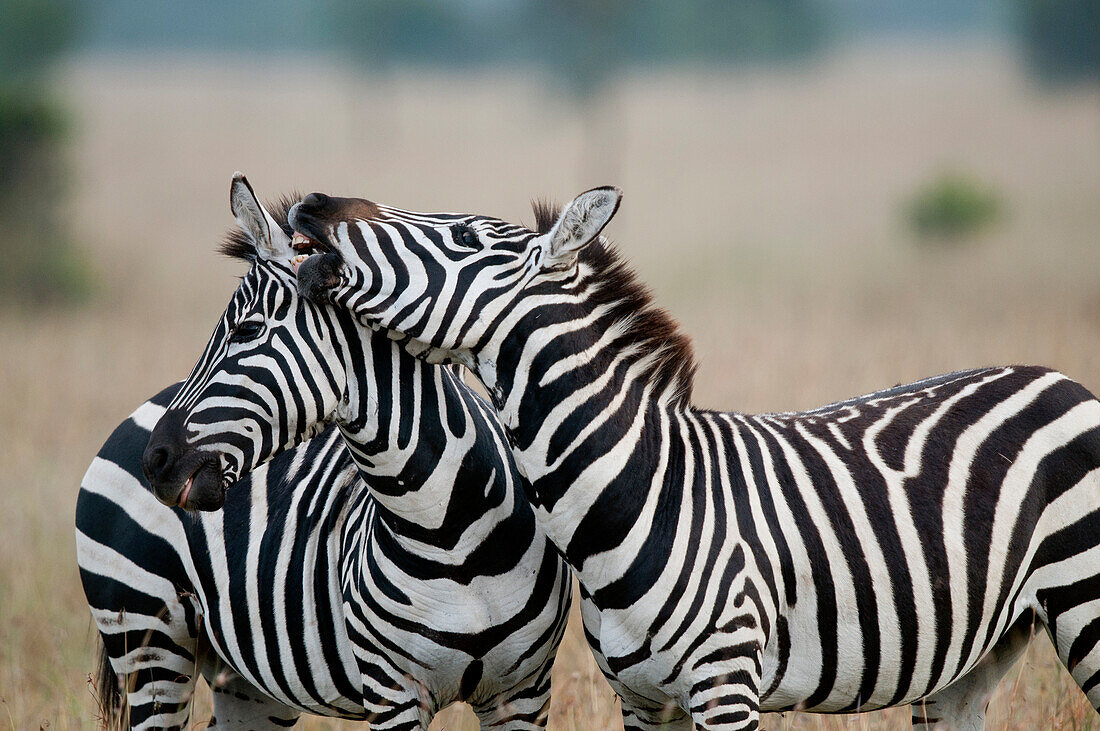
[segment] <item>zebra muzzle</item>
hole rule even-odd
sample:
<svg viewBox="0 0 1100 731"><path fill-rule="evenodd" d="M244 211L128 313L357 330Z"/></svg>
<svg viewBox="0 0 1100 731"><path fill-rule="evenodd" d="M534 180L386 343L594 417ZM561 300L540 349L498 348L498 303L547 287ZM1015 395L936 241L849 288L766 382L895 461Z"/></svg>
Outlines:
<svg viewBox="0 0 1100 731"><path fill-rule="evenodd" d="M221 456L215 452L197 449L189 445L184 437L184 414L172 409L166 412L153 430L142 458L142 469L155 496L164 504L191 510L217 510L225 503L225 489Z"/></svg>
<svg viewBox="0 0 1100 731"><path fill-rule="evenodd" d="M184 481L172 501L171 492L163 496L158 493L158 498L165 502L190 511L212 511L220 509L224 505L226 492L220 460L216 454L204 451L194 453L198 461L198 465Z"/></svg>

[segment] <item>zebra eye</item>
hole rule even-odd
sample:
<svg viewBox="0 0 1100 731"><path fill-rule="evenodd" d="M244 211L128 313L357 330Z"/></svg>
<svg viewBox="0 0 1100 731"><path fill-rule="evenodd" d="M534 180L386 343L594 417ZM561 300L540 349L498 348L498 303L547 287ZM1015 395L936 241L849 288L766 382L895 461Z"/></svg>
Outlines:
<svg viewBox="0 0 1100 731"><path fill-rule="evenodd" d="M476 248L479 244L479 240L476 232L466 224L458 224L452 228L455 241L464 246L471 248Z"/></svg>
<svg viewBox="0 0 1100 731"><path fill-rule="evenodd" d="M254 339L264 332L264 327L263 323L252 321L246 321L237 326L234 330L230 338L230 342L241 343L246 342Z"/></svg>

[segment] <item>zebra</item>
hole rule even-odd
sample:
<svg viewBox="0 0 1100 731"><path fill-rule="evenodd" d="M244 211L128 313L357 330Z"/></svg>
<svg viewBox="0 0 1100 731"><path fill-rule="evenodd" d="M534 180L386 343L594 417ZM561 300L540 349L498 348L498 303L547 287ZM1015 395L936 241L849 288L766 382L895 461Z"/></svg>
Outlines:
<svg viewBox="0 0 1100 731"><path fill-rule="evenodd" d="M940 376L799 413L747 414L706 410L691 405L694 360L688 340L601 233L620 205L620 189L606 186L581 193L559 212L537 202L534 230L479 215L415 213L359 199L310 194L290 210L290 225L311 250L297 272L299 290L440 359L467 365L483 383L504 426L540 523L579 579L584 629L600 667L620 697L626 728L753 729L762 711L856 712L912 703L912 722L981 729L989 695L1039 626L1048 630L1059 657L1095 708L1100 698L1100 402L1081 385L1050 369L1023 366L984 368Z"/></svg>
<svg viewBox="0 0 1100 731"><path fill-rule="evenodd" d="M77 542L82 581L109 660L100 677L101 692L112 702L112 673L128 679L130 723L137 728L182 727L198 673L214 681L216 728L291 725L301 712L370 721L372 729L424 729L435 712L455 701L469 702L485 728L544 728L549 712L551 666L567 623L572 579L561 557L537 527L513 459L490 405L464 384L455 369L433 367L409 356L384 334L359 329L346 313L308 303L296 294L288 232L258 202L245 177L236 175L230 201L243 233L231 236L223 250L251 264L190 377L142 406L109 440L85 476L77 508ZM271 207L282 222L290 200Z"/></svg>
<svg viewBox="0 0 1100 731"><path fill-rule="evenodd" d="M338 580L350 505L367 492L335 426L244 476L227 494L222 512L193 514L158 503L142 473L142 456L152 429L182 384L174 384L139 406L109 437L84 475L76 509L76 542L81 581L102 641L97 687L102 716L110 728L185 728L198 675L204 675L214 691L214 728L292 725L303 708L329 715L361 715L362 705L350 656ZM237 651L255 655L280 692L304 699L296 707L278 701L233 670L226 657L213 651L212 633ZM309 656L333 660L311 671L302 660ZM280 562L302 568L293 575L280 568ZM314 578L326 579L316 592Z"/></svg>

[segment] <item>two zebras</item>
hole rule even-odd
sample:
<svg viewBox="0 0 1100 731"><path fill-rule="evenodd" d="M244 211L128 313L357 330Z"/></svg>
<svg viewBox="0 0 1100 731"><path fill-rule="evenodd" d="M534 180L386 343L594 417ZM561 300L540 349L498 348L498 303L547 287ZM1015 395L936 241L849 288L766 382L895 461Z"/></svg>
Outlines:
<svg viewBox="0 0 1100 731"><path fill-rule="evenodd" d="M617 189L596 189L575 198L559 216L541 209L536 231L479 216L417 214L354 199L309 195L289 213L293 227L316 251L297 270L297 287L312 301L331 301L323 316L384 328L413 354L466 364L488 388L540 525L579 578L585 631L603 671L622 698L626 727L754 728L761 710L846 711L914 702L914 721L980 728L988 695L1039 623L1047 626L1060 657L1095 706L1100 705L1100 403L1080 385L1044 368L1000 368L952 374L802 413L753 416L696 410L689 405L693 362L686 342L600 235L620 203ZM305 398L316 394L285 374L278 385ZM242 420L217 426L227 434L254 434ZM242 460L222 457L232 471ZM277 372L301 376L285 364Z"/></svg>
<svg viewBox="0 0 1100 731"><path fill-rule="evenodd" d="M100 693L124 714L111 670L126 679L129 722L135 728L183 727L197 675L205 675L215 690L214 727L228 729L289 724L303 711L371 721L373 729L424 728L436 710L458 699L469 702L487 727L539 728L549 710L551 665L566 625L572 581L560 557L537 527L504 435L487 403L462 383L456 371L423 365L386 337L357 326L349 315L301 300L294 287L289 234L260 207L243 177L232 186L232 207L244 232L231 238L225 252L249 260L248 270L189 379L140 408L109 440L85 476L77 508L77 547L84 587L111 663L103 668ZM293 450L330 420L337 424ZM214 510L193 515L167 505ZM286 201L275 212L285 222Z"/></svg>

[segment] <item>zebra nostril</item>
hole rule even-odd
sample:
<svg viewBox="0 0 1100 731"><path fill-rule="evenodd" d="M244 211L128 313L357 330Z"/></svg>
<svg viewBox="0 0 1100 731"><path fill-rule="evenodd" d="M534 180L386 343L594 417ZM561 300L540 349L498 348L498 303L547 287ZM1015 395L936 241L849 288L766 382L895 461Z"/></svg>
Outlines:
<svg viewBox="0 0 1100 731"><path fill-rule="evenodd" d="M170 487L167 483L173 478L180 459L187 451L184 433L185 414L180 410L169 409L162 416L150 434L148 442L141 458L142 472L152 487Z"/></svg>
<svg viewBox="0 0 1100 731"><path fill-rule="evenodd" d="M152 482L157 481L164 477L170 470L173 461L171 448L164 446L158 446L146 451L143 461L143 467L146 477Z"/></svg>
<svg viewBox="0 0 1100 731"><path fill-rule="evenodd" d="M151 471L158 474L163 471L169 460L169 450L165 447L160 447L153 450L150 456L150 465Z"/></svg>
<svg viewBox="0 0 1100 731"><path fill-rule="evenodd" d="M329 201L328 196L322 193L315 192L306 196L302 201L303 206L311 208L318 208L318 209L326 207Z"/></svg>

